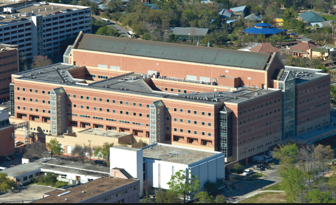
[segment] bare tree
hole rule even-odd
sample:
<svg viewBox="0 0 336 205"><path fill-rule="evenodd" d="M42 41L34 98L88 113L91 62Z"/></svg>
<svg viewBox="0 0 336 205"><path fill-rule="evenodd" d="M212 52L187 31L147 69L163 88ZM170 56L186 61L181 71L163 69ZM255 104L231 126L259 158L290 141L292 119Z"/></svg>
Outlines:
<svg viewBox="0 0 336 205"><path fill-rule="evenodd" d="M38 56L34 56L33 59L32 69L37 68L45 66L52 64L52 62L47 56L43 56L39 55Z"/></svg>
<svg viewBox="0 0 336 205"><path fill-rule="evenodd" d="M143 189L147 198L149 198L150 190L151 192L151 187L152 187L149 180L147 178L144 182L143 187Z"/></svg>
<svg viewBox="0 0 336 205"><path fill-rule="evenodd" d="M30 144L26 145L25 153L24 153L23 157L26 158L33 158L37 157L38 158L42 158L43 156L43 152L47 151L46 146L44 143L38 142L37 142Z"/></svg>
<svg viewBox="0 0 336 205"><path fill-rule="evenodd" d="M88 145L83 144L83 146L76 144L74 148L73 150L72 148L71 155L75 157L76 157L81 161L84 163L85 159L85 158L89 156L90 148Z"/></svg>

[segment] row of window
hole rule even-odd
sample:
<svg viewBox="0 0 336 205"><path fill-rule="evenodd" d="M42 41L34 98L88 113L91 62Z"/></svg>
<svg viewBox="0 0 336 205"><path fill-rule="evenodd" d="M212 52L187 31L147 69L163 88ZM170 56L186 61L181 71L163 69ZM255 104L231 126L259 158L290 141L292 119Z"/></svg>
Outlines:
<svg viewBox="0 0 336 205"><path fill-rule="evenodd" d="M307 93L315 91L314 90L314 88L309 88L309 89L301 91L299 91L299 96L304 94ZM322 84L317 87L318 86L315 86L315 90L321 89L321 88L329 85L329 83L324 83L322 86Z"/></svg>
<svg viewBox="0 0 336 205"><path fill-rule="evenodd" d="M187 110L187 111L189 114L192 113L191 110ZM176 108L174 108L174 110L176 113L178 109ZM183 112L183 109L179 109L180 112ZM205 112L201 112L203 116L204 114L205 116ZM197 111L192 112L195 114L197 114ZM208 116L211 116L211 113L208 113ZM168 109L169 111L169 108Z"/></svg>
<svg viewBox="0 0 336 205"><path fill-rule="evenodd" d="M301 121L300 119L299 121L299 125L303 124L303 123L311 121L311 120L319 118L324 116L328 113L327 112L323 112L323 113L318 114L314 116L309 117Z"/></svg>
<svg viewBox="0 0 336 205"><path fill-rule="evenodd" d="M17 68L13 68L13 69L2 71L1 70L0 74L4 74L4 73L17 71ZM1 68L1 64L0 66Z"/></svg>
<svg viewBox="0 0 336 205"><path fill-rule="evenodd" d="M10 55L2 56L1 55L0 60L3 59L14 57L16 56L16 54L12 54Z"/></svg>
<svg viewBox="0 0 336 205"><path fill-rule="evenodd" d="M10 77L6 77L8 78L4 78L0 79L0 82L10 80L12 78Z"/></svg>
<svg viewBox="0 0 336 205"><path fill-rule="evenodd" d="M306 109L301 110L297 113L303 113L307 111L313 110L314 108L318 108L319 107L328 105L329 107L329 100L328 102L324 102L324 103L313 106Z"/></svg>
<svg viewBox="0 0 336 205"><path fill-rule="evenodd" d="M263 136L263 134L262 134L258 135L259 136L248 138L250 139L240 141L239 144L246 143L248 141L250 141L264 137ZM280 132L280 128L277 129L279 130L274 130L273 133L275 133ZM272 132L272 131L268 132L266 132L265 135L266 137L269 133L271 136Z"/></svg>
<svg viewBox="0 0 336 205"><path fill-rule="evenodd" d="M179 129L179 130L181 133L185 131L183 129ZM190 135L191 131L192 130L187 130L187 134L188 132ZM198 132L196 131L192 132L197 135ZM204 137L205 133L205 132L201 132L201 133ZM177 132L177 128L174 128L174 131ZM211 133L208 133L208 136L211 136ZM168 130L169 130L169 127L165 128Z"/></svg>
<svg viewBox="0 0 336 205"><path fill-rule="evenodd" d="M308 104L309 101L313 101L314 98L309 98L306 100ZM315 99L320 98L322 97L322 95L318 95L318 97L316 94ZM303 101L299 101L299 105L300 104L302 103L303 105L305 102L305 100L301 100ZM323 96L324 98L325 96L325 94L323 94Z"/></svg>
<svg viewBox="0 0 336 205"><path fill-rule="evenodd" d="M42 89L42 94L45 94L46 92L43 90ZM29 92L33 92L33 89L29 89ZM35 89L35 93L38 93L38 91L39 90ZM26 91L26 89L24 88L22 88L22 91ZM17 87L17 90L20 91L20 87ZM48 94L50 94L50 91L47 91L47 95Z"/></svg>
<svg viewBox="0 0 336 205"><path fill-rule="evenodd" d="M248 112L254 111L256 108L256 110L260 108L263 108L264 104L261 104L259 107L259 105L255 107L247 109L247 110L240 111L239 114L239 115L244 114ZM267 106L272 104L272 101L268 102L270 103L265 103L265 107L267 107ZM276 100L274 100L274 104L277 104L275 103L280 102L280 99Z"/></svg>
<svg viewBox="0 0 336 205"><path fill-rule="evenodd" d="M180 122L182 123L185 121L182 119L180 119ZM195 125L196 124L199 123L197 121L193 121ZM191 124L191 120L187 120L188 123ZM177 120L177 118L174 118L175 123ZM202 125L205 125L205 122L202 122ZM211 123L208 123L208 126L211 126ZM169 117L167 117L167 120L169 120Z"/></svg>
<svg viewBox="0 0 336 205"><path fill-rule="evenodd" d="M256 118L259 119L259 118L263 118L264 115L262 114L259 116L258 114ZM269 112L265 113L265 116L271 115L272 113L272 111L271 111L268 113ZM254 118L250 118L249 117L248 122L254 121L255 118L253 117ZM240 121L239 124L244 124L247 122L244 120L242 121ZM277 110L274 110L274 114L275 112L276 114ZM278 109L278 111L279 113L280 111L280 109Z"/></svg>
<svg viewBox="0 0 336 205"><path fill-rule="evenodd" d="M33 108L30 108L30 111L34 111L35 110ZM16 108L20 110L22 108L19 106ZM38 112L40 111L38 110L40 109L36 108L35 111ZM46 110L43 109L42 112L45 113L46 113ZM22 107L24 111L25 109L26 111L26 107ZM50 110L48 110L48 113L50 113Z"/></svg>

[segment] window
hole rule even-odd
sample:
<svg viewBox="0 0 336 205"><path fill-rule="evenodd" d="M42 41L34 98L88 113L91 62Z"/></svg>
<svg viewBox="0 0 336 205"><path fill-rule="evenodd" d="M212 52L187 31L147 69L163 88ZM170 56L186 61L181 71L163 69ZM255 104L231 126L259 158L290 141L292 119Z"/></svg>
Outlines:
<svg viewBox="0 0 336 205"><path fill-rule="evenodd" d="M194 134L197 134L197 131L194 131Z"/></svg>
<svg viewBox="0 0 336 205"><path fill-rule="evenodd" d="M188 120L188 123L191 123L191 120Z"/></svg>
<svg viewBox="0 0 336 205"><path fill-rule="evenodd" d="M87 95L86 99L89 100L89 97Z"/></svg>
<svg viewBox="0 0 336 205"><path fill-rule="evenodd" d="M123 111L120 111L120 114L123 114Z"/></svg>
<svg viewBox="0 0 336 205"><path fill-rule="evenodd" d="M38 93L38 90L35 90L35 93Z"/></svg>
<svg viewBox="0 0 336 205"><path fill-rule="evenodd" d="M208 136L211 136L211 133L208 133Z"/></svg>
<svg viewBox="0 0 336 205"><path fill-rule="evenodd" d="M125 101L127 102L124 104L129 105L129 102Z"/></svg>
<svg viewBox="0 0 336 205"><path fill-rule="evenodd" d="M123 101L120 101L120 104L123 104Z"/></svg>
<svg viewBox="0 0 336 205"><path fill-rule="evenodd" d="M177 118L174 118L174 121L177 121Z"/></svg>
<svg viewBox="0 0 336 205"><path fill-rule="evenodd" d="M128 113L130 112L126 111L126 115L130 114Z"/></svg>
<svg viewBox="0 0 336 205"><path fill-rule="evenodd" d="M143 104L139 103L139 107L142 107L142 105Z"/></svg>
<svg viewBox="0 0 336 205"><path fill-rule="evenodd" d="M76 98L76 95L73 95L74 98Z"/></svg>
<svg viewBox="0 0 336 205"><path fill-rule="evenodd" d="M205 122L202 122L202 125L205 125Z"/></svg>
<svg viewBox="0 0 336 205"><path fill-rule="evenodd" d="M30 92L32 92L32 89L30 89Z"/></svg>
<svg viewBox="0 0 336 205"><path fill-rule="evenodd" d="M205 112L202 112L202 115L205 115Z"/></svg>
<svg viewBox="0 0 336 205"><path fill-rule="evenodd" d="M208 126L211 126L211 123L208 123Z"/></svg>
<svg viewBox="0 0 336 205"><path fill-rule="evenodd" d="M202 132L202 135L205 135L205 132Z"/></svg>
<svg viewBox="0 0 336 205"><path fill-rule="evenodd" d="M99 108L99 111L102 111L102 108Z"/></svg>
<svg viewBox="0 0 336 205"><path fill-rule="evenodd" d="M175 113L177 110L175 107L174 109Z"/></svg>
<svg viewBox="0 0 336 205"><path fill-rule="evenodd" d="M102 98L99 98L99 101L102 101Z"/></svg>
<svg viewBox="0 0 336 205"><path fill-rule="evenodd" d="M211 116L211 113L208 113L208 116Z"/></svg>
<svg viewBox="0 0 336 205"><path fill-rule="evenodd" d="M194 111L194 114L197 114L197 111Z"/></svg>
<svg viewBox="0 0 336 205"><path fill-rule="evenodd" d="M183 112L183 109L180 109L180 112Z"/></svg>
<svg viewBox="0 0 336 205"><path fill-rule="evenodd" d="M86 109L89 109L89 106L86 106Z"/></svg>
<svg viewBox="0 0 336 205"><path fill-rule="evenodd" d="M82 99L85 97L81 96L79 97Z"/></svg>
<svg viewBox="0 0 336 205"><path fill-rule="evenodd" d="M133 106L136 106L136 103L133 103Z"/></svg>
<svg viewBox="0 0 336 205"><path fill-rule="evenodd" d="M109 99L106 99L106 102L109 102Z"/></svg>
<svg viewBox="0 0 336 205"><path fill-rule="evenodd" d="M94 97L94 101L96 101L96 97Z"/></svg>
<svg viewBox="0 0 336 205"><path fill-rule="evenodd" d="M197 121L194 121L194 124L197 124Z"/></svg>
<svg viewBox="0 0 336 205"><path fill-rule="evenodd" d="M183 119L180 119L180 122L183 122Z"/></svg>
<svg viewBox="0 0 336 205"><path fill-rule="evenodd" d="M183 132L183 129L180 129L180 132Z"/></svg>
<svg viewBox="0 0 336 205"><path fill-rule="evenodd" d="M96 110L96 107L94 107L94 110Z"/></svg>

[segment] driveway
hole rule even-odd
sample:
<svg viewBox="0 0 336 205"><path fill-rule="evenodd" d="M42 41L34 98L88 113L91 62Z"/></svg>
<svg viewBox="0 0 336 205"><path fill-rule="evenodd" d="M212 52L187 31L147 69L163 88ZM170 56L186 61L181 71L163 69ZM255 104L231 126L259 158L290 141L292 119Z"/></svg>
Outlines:
<svg viewBox="0 0 336 205"><path fill-rule="evenodd" d="M18 190L12 191L12 192L1 195L0 196L0 204L1 202L12 201L18 201L16 202L22 201L27 202L42 198L42 194L55 190L56 190L56 188L47 186L35 185L31 185L29 186L23 187Z"/></svg>

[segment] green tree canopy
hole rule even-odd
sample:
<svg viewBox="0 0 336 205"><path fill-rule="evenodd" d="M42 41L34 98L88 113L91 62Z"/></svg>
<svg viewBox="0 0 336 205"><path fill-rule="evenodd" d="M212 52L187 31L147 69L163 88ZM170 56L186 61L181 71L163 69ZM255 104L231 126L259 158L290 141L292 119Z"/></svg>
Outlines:
<svg viewBox="0 0 336 205"><path fill-rule="evenodd" d="M168 192L172 192L177 194L179 196L183 197L184 201L183 201L185 204L187 196L197 193L200 188L200 182L190 171L187 175L185 171L181 170L179 170L173 175L172 175L170 180L167 184L169 185L169 189Z"/></svg>
<svg viewBox="0 0 336 205"><path fill-rule="evenodd" d="M55 138L53 138L53 140L52 138L48 144L48 147L50 151L51 157L53 157L53 155L59 155L63 154L64 148L63 150L62 146L59 141Z"/></svg>
<svg viewBox="0 0 336 205"><path fill-rule="evenodd" d="M113 147L114 145L114 143L110 143L106 142L101 146L95 147L94 156L97 156L99 160L100 159L104 160L107 164L109 167L110 155L110 147Z"/></svg>

